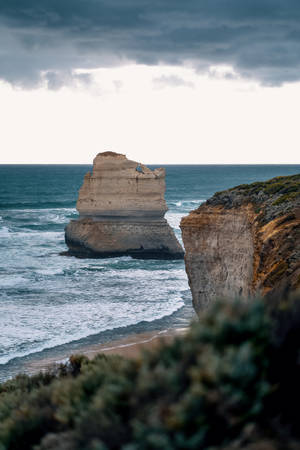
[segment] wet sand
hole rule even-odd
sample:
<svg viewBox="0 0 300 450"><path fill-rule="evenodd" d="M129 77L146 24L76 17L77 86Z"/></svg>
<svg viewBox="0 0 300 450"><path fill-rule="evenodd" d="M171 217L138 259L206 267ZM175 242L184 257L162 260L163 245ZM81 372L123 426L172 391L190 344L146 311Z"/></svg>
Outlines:
<svg viewBox="0 0 300 450"><path fill-rule="evenodd" d="M187 330L187 328L178 328L176 329L168 329L160 331L156 331L131 335L127 338L114 341L104 344L86 346L88 347L82 349L79 353L84 355L91 359L100 353L108 354L117 354L129 358L134 358L138 357L142 350L150 350L155 348L162 343L169 343L177 336L182 336ZM61 363L66 363L71 355L65 355L65 357L59 360L56 358L47 358L31 362L26 365L26 373L31 374L37 373L41 371L44 371Z"/></svg>

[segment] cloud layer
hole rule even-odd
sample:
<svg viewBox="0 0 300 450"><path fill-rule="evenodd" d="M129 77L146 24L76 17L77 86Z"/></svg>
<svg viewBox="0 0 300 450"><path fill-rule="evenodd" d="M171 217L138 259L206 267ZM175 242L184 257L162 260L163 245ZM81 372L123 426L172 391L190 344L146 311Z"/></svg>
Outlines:
<svg viewBox="0 0 300 450"><path fill-rule="evenodd" d="M25 0L0 0L0 78L15 84L30 86L38 85L42 75L52 89L69 82L77 68L86 69L119 65L129 62L149 64L192 64L199 70L206 70L212 65L223 64L233 66L235 70L243 76L256 79L268 85L300 80L300 0L132 0Z"/></svg>

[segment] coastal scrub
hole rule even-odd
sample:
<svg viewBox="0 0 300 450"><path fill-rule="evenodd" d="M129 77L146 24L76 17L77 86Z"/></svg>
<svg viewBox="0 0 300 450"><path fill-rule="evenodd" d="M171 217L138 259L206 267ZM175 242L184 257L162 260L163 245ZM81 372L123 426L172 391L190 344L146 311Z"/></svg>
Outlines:
<svg viewBox="0 0 300 450"><path fill-rule="evenodd" d="M173 343L145 353L135 360L129 360L116 356L99 355L92 362L83 356L72 356L68 365L62 365L58 370L30 377L21 375L0 386L0 450L26 449L45 450L164 449L197 449L262 448L277 449L283 441L286 449L300 448L299 416L292 413L300 400L299 376L300 296L292 300L280 299L267 307L261 299L247 303L233 302L217 302L204 314L199 323L194 323L184 338L176 338ZM260 447L261 443L269 447Z"/></svg>

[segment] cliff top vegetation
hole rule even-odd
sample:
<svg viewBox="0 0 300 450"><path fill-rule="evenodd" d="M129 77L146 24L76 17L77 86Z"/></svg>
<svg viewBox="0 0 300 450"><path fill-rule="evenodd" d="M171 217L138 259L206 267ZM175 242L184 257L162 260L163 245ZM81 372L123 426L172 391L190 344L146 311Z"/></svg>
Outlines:
<svg viewBox="0 0 300 450"><path fill-rule="evenodd" d="M255 182L251 184L242 184L224 191L216 192L212 198L212 200L222 199L226 194L247 197L256 202L263 202L266 198L271 196L275 198L276 196L275 204L279 204L293 200L300 196L300 173L295 175L287 176L279 176L266 181L259 182Z"/></svg>
<svg viewBox="0 0 300 450"><path fill-rule="evenodd" d="M300 208L300 174L296 174L291 176L279 176L266 181L259 182L255 182L251 184L243 184L224 191L216 192L211 198L206 201L205 205L215 206L220 205L227 209L238 207L244 204L253 203L256 207L256 212L262 212L262 218L265 223L279 216L287 213L296 208ZM193 212L195 213L201 212L202 205Z"/></svg>
<svg viewBox="0 0 300 450"><path fill-rule="evenodd" d="M22 449L49 450L94 450L117 449L129 450L158 449L170 450L177 449L256 449L273 450L281 448L288 450L299 448L300 440L300 419L297 411L300 399L300 362L299 358L300 324L300 296L292 300L279 299L273 307L265 305L263 301L253 301L248 303L228 302L217 302L203 316L200 323L195 323L184 338L177 338L173 343L144 354L137 360L127 360L120 357L100 355L91 361L82 356L71 357L69 365L60 366L58 370L30 377L23 375L0 385L0 450Z"/></svg>

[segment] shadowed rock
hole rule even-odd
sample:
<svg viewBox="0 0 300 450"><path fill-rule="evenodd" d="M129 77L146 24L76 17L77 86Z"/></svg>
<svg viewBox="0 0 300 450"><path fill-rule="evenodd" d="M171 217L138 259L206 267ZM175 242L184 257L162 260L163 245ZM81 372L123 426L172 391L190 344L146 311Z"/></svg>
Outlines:
<svg viewBox="0 0 300 450"><path fill-rule="evenodd" d="M125 155L112 152L98 153L94 160L93 171L85 175L84 182L80 190L76 208L80 215L78 220L72 220L65 229L65 235L66 243L69 248L67 254L82 257L109 257L127 255L137 258L172 259L183 258L183 251L175 236L173 231L164 218L167 208L164 198L165 186L165 170L161 168L153 170L137 162L128 160Z"/></svg>

